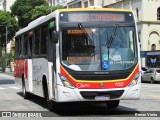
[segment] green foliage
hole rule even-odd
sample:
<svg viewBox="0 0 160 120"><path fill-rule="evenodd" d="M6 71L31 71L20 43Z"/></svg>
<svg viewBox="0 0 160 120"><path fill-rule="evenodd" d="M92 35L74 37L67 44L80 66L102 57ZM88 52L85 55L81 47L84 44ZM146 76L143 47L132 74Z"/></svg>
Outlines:
<svg viewBox="0 0 160 120"><path fill-rule="evenodd" d="M5 44L6 40L6 25L7 27L7 34L8 40L12 39L12 37L16 34L14 33L18 30L19 26L18 28L18 23L15 18L16 17L12 17L10 12L2 11L0 9L0 47L4 46L2 45Z"/></svg>
<svg viewBox="0 0 160 120"><path fill-rule="evenodd" d="M1 56L0 59L0 67L4 68L3 69L10 65L10 62L14 60L14 55L12 53L8 53L6 54Z"/></svg>
<svg viewBox="0 0 160 120"><path fill-rule="evenodd" d="M48 2L45 0L16 0L14 4L11 7L12 15L17 16L19 24L19 25L21 28L25 27L32 21L39 17L50 13L51 12L51 8L48 6ZM52 7L52 11L54 11L56 9L60 9L64 7L62 6L54 6L56 7Z"/></svg>
<svg viewBox="0 0 160 120"><path fill-rule="evenodd" d="M62 5L59 5L52 7L52 11L56 10L57 9L63 9L63 6Z"/></svg>
<svg viewBox="0 0 160 120"><path fill-rule="evenodd" d="M48 4L46 0L16 0L15 2L11 7L12 15L17 16L19 23L19 24L22 28L28 25L28 23L32 21L32 14L34 13L30 12L37 6L42 6L40 5L48 6Z"/></svg>
<svg viewBox="0 0 160 120"><path fill-rule="evenodd" d="M37 6L31 11L32 15L31 19L34 20L39 17L43 15L47 15L50 11L50 8L48 6L40 5L42 6Z"/></svg>

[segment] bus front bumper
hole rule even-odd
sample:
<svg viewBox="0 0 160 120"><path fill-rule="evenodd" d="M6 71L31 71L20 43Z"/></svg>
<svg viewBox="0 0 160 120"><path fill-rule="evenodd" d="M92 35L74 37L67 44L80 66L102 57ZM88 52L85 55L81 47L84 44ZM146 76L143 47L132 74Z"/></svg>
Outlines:
<svg viewBox="0 0 160 120"><path fill-rule="evenodd" d="M88 101L100 101L117 100L132 100L139 99L140 97L141 85L140 83L131 87L120 88L104 89L72 89L65 87L61 85L57 85L57 89L58 93L57 93L55 101L58 102L71 102Z"/></svg>

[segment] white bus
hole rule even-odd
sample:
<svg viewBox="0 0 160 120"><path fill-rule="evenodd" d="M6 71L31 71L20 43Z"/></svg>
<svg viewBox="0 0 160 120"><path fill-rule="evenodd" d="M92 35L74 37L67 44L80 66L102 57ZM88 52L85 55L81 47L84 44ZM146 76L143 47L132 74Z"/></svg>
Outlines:
<svg viewBox="0 0 160 120"><path fill-rule="evenodd" d="M136 23L132 11L115 9L99 8L79 8L75 9L60 9L53 12L46 16L41 17L32 22L26 27L20 30L16 33L15 62L15 75L16 81L20 81L22 85L23 95L26 99L30 93L46 98L48 104L48 108L51 109L54 107L54 103L59 102L95 101L100 102L105 102L109 108L114 108L118 107L120 100L131 99L139 99L140 95L141 78L140 71L141 66L140 63L139 45L137 37L137 32Z"/></svg>

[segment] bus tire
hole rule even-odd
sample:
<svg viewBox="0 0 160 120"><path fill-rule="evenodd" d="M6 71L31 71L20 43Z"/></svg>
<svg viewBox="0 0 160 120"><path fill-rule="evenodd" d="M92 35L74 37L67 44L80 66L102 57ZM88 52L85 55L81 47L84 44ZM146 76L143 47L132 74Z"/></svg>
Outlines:
<svg viewBox="0 0 160 120"><path fill-rule="evenodd" d="M154 78L151 78L151 84L154 84L155 82Z"/></svg>
<svg viewBox="0 0 160 120"><path fill-rule="evenodd" d="M141 83L144 83L143 77L141 77Z"/></svg>
<svg viewBox="0 0 160 120"><path fill-rule="evenodd" d="M29 98L29 94L26 90L26 86L24 77L22 77L22 92L24 99L28 99Z"/></svg>
<svg viewBox="0 0 160 120"><path fill-rule="evenodd" d="M48 99L50 98L49 97L47 83L46 78L43 77L43 86L44 96L46 101L47 107L48 110L53 111L53 110L55 107L55 105L53 101Z"/></svg>
<svg viewBox="0 0 160 120"><path fill-rule="evenodd" d="M114 109L118 107L119 105L120 100L114 100L112 101L107 101L107 103L106 103L108 108Z"/></svg>

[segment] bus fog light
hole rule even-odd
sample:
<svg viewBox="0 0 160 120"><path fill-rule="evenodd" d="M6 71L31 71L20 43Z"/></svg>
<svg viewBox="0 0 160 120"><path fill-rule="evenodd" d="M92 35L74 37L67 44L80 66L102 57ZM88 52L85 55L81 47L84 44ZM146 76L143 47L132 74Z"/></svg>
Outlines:
<svg viewBox="0 0 160 120"><path fill-rule="evenodd" d="M138 72L133 78L131 82L129 83L129 87L131 87L137 84L138 80L140 76L140 72Z"/></svg>
<svg viewBox="0 0 160 120"><path fill-rule="evenodd" d="M64 75L60 74L59 75L61 80L64 86L70 88L74 89L75 88Z"/></svg>

